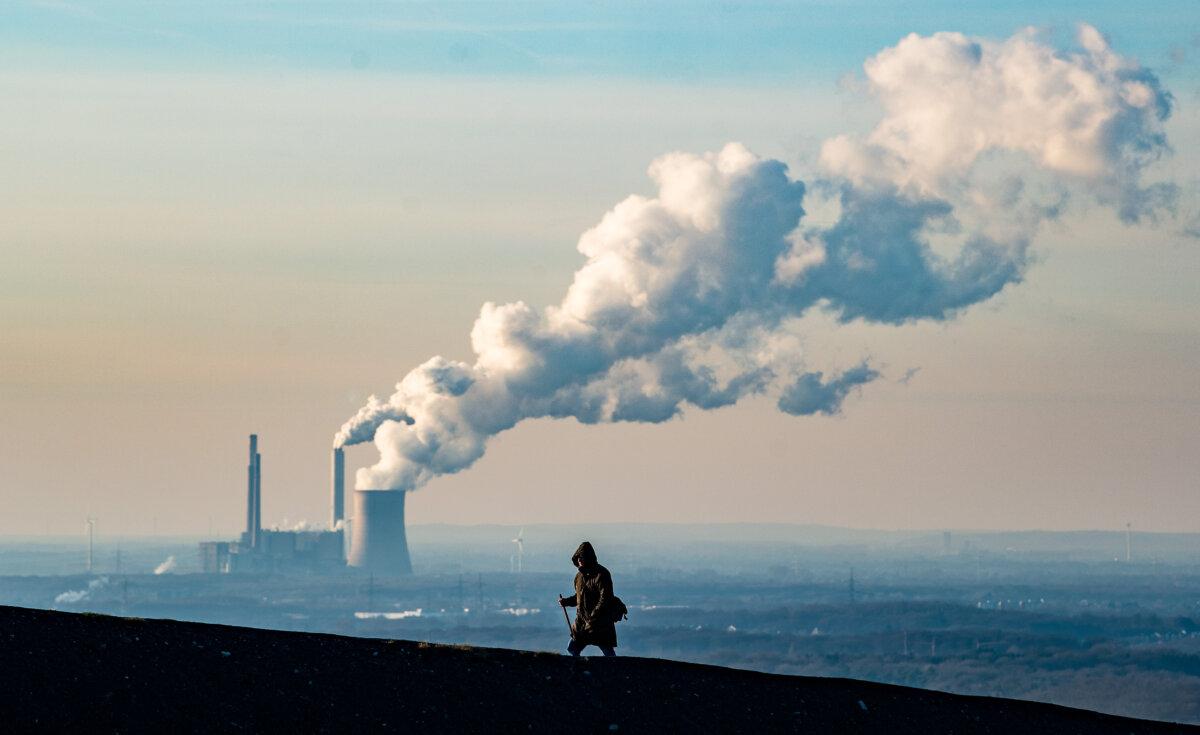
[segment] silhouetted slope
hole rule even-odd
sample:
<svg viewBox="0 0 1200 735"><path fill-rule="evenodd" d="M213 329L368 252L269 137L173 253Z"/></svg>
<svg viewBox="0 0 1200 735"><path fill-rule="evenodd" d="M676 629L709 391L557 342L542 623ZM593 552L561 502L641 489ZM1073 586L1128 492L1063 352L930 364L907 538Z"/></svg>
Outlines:
<svg viewBox="0 0 1200 735"><path fill-rule="evenodd" d="M1167 733L1200 729L1121 718L1044 704L955 695L849 680L779 676L662 660L631 658L573 660L559 655L262 630L169 621L133 619L0 607L0 720L7 730L85 728L89 731L220 732L278 730L519 731L524 732L771 731L905 733Z"/></svg>

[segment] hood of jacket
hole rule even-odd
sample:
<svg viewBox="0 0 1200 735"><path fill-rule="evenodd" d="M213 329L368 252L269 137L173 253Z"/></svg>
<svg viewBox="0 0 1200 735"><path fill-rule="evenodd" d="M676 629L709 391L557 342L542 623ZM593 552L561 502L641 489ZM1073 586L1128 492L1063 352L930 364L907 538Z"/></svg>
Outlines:
<svg viewBox="0 0 1200 735"><path fill-rule="evenodd" d="M596 554L590 542L584 541L579 546L571 557L573 566L582 558L585 566L593 566L598 564Z"/></svg>

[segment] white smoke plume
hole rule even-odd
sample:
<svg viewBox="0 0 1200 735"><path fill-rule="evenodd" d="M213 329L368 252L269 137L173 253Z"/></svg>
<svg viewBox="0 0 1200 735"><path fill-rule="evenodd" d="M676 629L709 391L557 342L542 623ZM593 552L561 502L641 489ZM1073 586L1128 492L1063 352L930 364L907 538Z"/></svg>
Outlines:
<svg viewBox="0 0 1200 735"><path fill-rule="evenodd" d="M913 34L867 61L864 67L869 87L884 109L884 118L864 140L842 134L824 143L821 153L823 165L859 185L885 183L922 197L943 197L966 182L980 158L990 154L1020 153L1041 169L1084 186L1103 203L1114 204L1122 220L1133 222L1173 204L1177 187L1163 183L1142 187L1140 179L1143 169L1169 151L1161 124L1171 114L1173 99L1151 71L1115 53L1099 30L1084 24L1078 31L1079 52L1063 54L1043 43L1037 30L1027 29L1002 42L973 38L957 33L938 33L926 38Z"/></svg>
<svg viewBox="0 0 1200 735"><path fill-rule="evenodd" d="M785 388L777 403L779 409L791 415L808 415L819 413L830 415L839 413L843 400L850 391L877 378L880 373L864 363L827 380L823 380L823 372L812 372L801 375L792 383Z"/></svg>
<svg viewBox="0 0 1200 735"><path fill-rule="evenodd" d="M365 442L372 439L375 428L384 421L389 420L400 421L411 424L412 420L401 408L390 403L381 401L374 395L370 395L366 404L348 421L344 425L335 437L334 446L337 447Z"/></svg>
<svg viewBox="0 0 1200 735"><path fill-rule="evenodd" d="M1038 223L1065 207L1066 194L1079 189L1131 222L1169 202L1171 187L1142 187L1143 168L1168 150L1162 127L1172 101L1151 72L1112 52L1096 30L1083 26L1080 52L1060 53L1027 31L999 43L952 34L911 36L866 62L869 87L882 103L884 118L864 140L841 135L823 145L821 173L809 191L780 161L761 159L736 142L709 154L670 153L654 161L648 172L658 189L654 197L629 196L581 236L577 247L586 259L559 304L537 311L524 303L484 304L471 332L473 364L434 357L405 375L386 402L373 397L334 437L337 446L374 440L381 460L357 473L358 488L415 490L439 475L462 471L483 456L488 439L530 417L574 418L581 422L666 422L688 405L706 410L732 404L747 394L778 391L777 407L791 414L838 413L846 396L880 375L867 361L830 378L807 369L794 335L797 319L817 307L845 322L860 320L898 325L920 319L945 320L1021 279ZM829 226L803 225L805 195L826 197L839 211ZM933 237L951 238L954 252L946 257L930 245Z"/></svg>
<svg viewBox="0 0 1200 735"><path fill-rule="evenodd" d="M100 577L90 581L85 589L68 591L57 595L54 600L54 604L72 604L84 601L90 597L92 593L103 588L108 584L108 577Z"/></svg>
<svg viewBox="0 0 1200 735"><path fill-rule="evenodd" d="M176 559L173 555L169 555L166 559L155 568L153 573L156 575L160 575L173 572L177 565Z"/></svg>

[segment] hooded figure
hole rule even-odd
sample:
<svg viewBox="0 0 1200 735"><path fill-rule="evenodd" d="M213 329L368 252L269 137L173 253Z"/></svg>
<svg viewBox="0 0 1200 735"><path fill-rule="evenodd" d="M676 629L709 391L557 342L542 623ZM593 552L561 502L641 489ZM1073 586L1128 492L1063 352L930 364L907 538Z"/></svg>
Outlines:
<svg viewBox="0 0 1200 735"><path fill-rule="evenodd" d="M614 598L612 578L609 571L598 563L594 549L589 542L583 541L572 556L572 562L578 569L574 582L575 596L561 598L561 604L565 607L575 606L577 611L572 638L567 650L576 657L588 645L597 645L605 656L614 656L617 643L615 624L609 614L610 601Z"/></svg>

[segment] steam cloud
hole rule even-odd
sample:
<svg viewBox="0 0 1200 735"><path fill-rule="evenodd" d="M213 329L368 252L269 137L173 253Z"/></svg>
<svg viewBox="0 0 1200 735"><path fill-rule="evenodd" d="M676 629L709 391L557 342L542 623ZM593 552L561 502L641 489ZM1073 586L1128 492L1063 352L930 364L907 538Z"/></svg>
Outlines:
<svg viewBox="0 0 1200 735"><path fill-rule="evenodd" d="M160 575L172 572L176 568L177 564L175 557L173 555L169 555L163 562L156 566L153 573L156 575Z"/></svg>
<svg viewBox="0 0 1200 735"><path fill-rule="evenodd" d="M785 388L777 404L779 409L792 415L808 415L819 413L830 415L838 413L844 399L849 392L857 387L873 380L879 376L879 372L871 368L865 362L858 366L826 381L822 380L823 376L821 372L806 373L798 377L795 382Z"/></svg>
<svg viewBox="0 0 1200 735"><path fill-rule="evenodd" d="M288 518L284 517L282 522L272 527L271 530L289 532L310 532L327 530L323 525L310 522L304 519L299 520L294 523L290 522ZM330 530L337 530L342 527L341 521Z"/></svg>
<svg viewBox="0 0 1200 735"><path fill-rule="evenodd" d="M866 80L885 113L866 137L836 136L821 147L821 171L808 191L779 161L761 159L736 142L709 154L669 153L650 164L656 197L628 196L581 237L577 247L586 258L560 304L536 311L524 303L484 304L472 330L473 364L435 357L406 374L387 401L373 397L337 432L335 446L374 440L381 460L357 473L358 488L413 490L438 476L466 469L483 455L488 439L530 417L574 418L581 422L666 422L688 405L704 409L727 406L750 394L779 391L777 407L790 414L838 413L846 395L881 375L868 361L832 376L808 370L795 333L798 318L818 307L842 322L857 320L898 325L920 319L945 320L1022 279L1030 242L1042 221L1057 216L1076 193L1132 222L1171 207L1175 191L1169 184L1142 185L1143 169L1169 150L1162 127L1173 101L1151 72L1114 53L1094 27L1081 26L1078 52L1058 52L1029 30L999 43L952 33L908 37L865 63ZM829 226L803 225L805 193L838 210ZM930 245L935 237L950 238L954 254L944 257Z"/></svg>
<svg viewBox="0 0 1200 735"><path fill-rule="evenodd" d="M61 593L55 597L54 604L72 604L84 601L90 597L92 593L103 588L108 584L108 577L100 577L90 581L85 589L79 590L72 590Z"/></svg>
<svg viewBox="0 0 1200 735"><path fill-rule="evenodd" d="M944 197L963 182L982 155L1003 152L1024 154L1036 167L1085 185L1104 203L1115 205L1122 220L1130 223L1173 205L1178 189L1165 182L1142 188L1139 181L1142 169L1169 151L1161 123L1171 114L1173 99L1151 71L1113 52L1099 30L1083 24L1078 34L1080 53L1061 54L1041 42L1035 29L1027 29L1002 42L970 38L958 33L938 33L926 38L913 34L866 62L864 67L870 87L885 111L885 118L863 141L843 134L824 143L820 154L827 169L859 185L885 183L919 196Z"/></svg>

